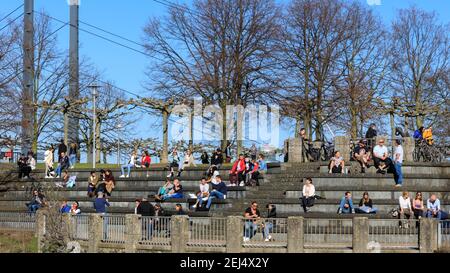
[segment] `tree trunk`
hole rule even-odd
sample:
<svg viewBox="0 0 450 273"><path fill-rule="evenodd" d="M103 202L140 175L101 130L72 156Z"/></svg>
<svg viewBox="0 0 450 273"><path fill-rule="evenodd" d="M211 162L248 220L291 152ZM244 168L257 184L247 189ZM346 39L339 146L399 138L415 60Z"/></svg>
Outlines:
<svg viewBox="0 0 450 273"><path fill-rule="evenodd" d="M358 123L357 118L358 118L357 114L357 110L356 110L354 105L353 104L350 108L351 120L351 128L350 133L351 131L351 137L352 139L356 139L358 134Z"/></svg>

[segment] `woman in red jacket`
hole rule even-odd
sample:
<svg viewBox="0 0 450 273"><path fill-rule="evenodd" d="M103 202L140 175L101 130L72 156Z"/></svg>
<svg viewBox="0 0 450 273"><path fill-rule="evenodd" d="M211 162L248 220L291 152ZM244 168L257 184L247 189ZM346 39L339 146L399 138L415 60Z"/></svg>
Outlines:
<svg viewBox="0 0 450 273"><path fill-rule="evenodd" d="M151 158L148 151L145 151L141 159L141 164L142 168L149 169L151 162ZM146 176L149 177L149 171L147 170Z"/></svg>
<svg viewBox="0 0 450 273"><path fill-rule="evenodd" d="M245 158L243 154L239 155L239 158L234 164L231 171L230 172L230 182L232 186L236 186L236 184L238 184L242 182L244 182L245 178L244 175L245 167Z"/></svg>

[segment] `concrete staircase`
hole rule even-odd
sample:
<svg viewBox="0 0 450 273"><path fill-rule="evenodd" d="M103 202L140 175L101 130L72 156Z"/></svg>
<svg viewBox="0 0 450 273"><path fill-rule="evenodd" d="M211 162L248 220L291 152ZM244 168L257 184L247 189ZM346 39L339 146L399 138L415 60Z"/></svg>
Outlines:
<svg viewBox="0 0 450 273"><path fill-rule="evenodd" d="M365 174L352 173L343 175L328 174L324 163L310 163L296 164L284 163L282 164L269 164L269 170L259 187L229 187L229 192L227 200L215 200L210 212L188 212L193 216L217 216L242 215L251 201L258 201L261 211L265 211L265 204L270 203L276 204L279 217L301 215L310 218L334 218L338 217L336 213L339 201L346 191L352 191L355 205L357 205L364 191L369 192L374 204L381 211L376 215L369 215L375 218L389 218L388 212L398 206L398 198L403 190L408 190L413 198L416 191L423 191L425 199L432 193L436 193L440 199L444 209L448 212L450 200L450 163L438 164L413 163L404 165L404 187L400 189L394 187L393 177L389 174L383 175L375 174L373 168ZM72 189L56 189L54 184L60 180L44 179L42 171L33 173L34 181L19 181L15 179L0 187L0 211L25 211L25 203L29 201L32 188L40 187L45 191L50 191L57 200L79 201L83 212L93 212L92 199L87 197L87 180L90 170L71 170L69 174L77 176L77 186ZM162 168L152 168L147 175L146 171L134 169L130 178L117 178L121 175L119 170L112 170L117 182L113 195L110 199L111 203L110 213L134 213L135 199L154 195L165 180L167 171ZM206 169L202 168L192 168L183 173L181 179L186 198L164 202L162 207L169 211L173 211L176 203L181 203L186 210L195 201L187 198L189 193L195 193L198 189L199 182ZM304 214L299 201L302 188L302 178L312 177L318 195L327 199L318 200L310 213ZM227 184L228 169L223 169L219 171Z"/></svg>

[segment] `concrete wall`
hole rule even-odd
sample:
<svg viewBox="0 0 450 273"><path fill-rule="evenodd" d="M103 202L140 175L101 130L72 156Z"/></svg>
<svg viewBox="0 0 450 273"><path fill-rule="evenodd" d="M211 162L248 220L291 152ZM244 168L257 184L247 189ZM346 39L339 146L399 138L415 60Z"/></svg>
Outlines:
<svg viewBox="0 0 450 273"><path fill-rule="evenodd" d="M201 253L211 252L232 253L299 253L319 251L346 252L350 250L354 253L365 253L383 251L384 246L407 251L425 252L429 253L438 251L438 221L431 219L424 219L419 222L420 228L411 225L409 237L401 238L402 231L398 235L385 233L375 235L369 232L374 232L374 227L386 225L382 222L372 221L365 217L357 217L352 220L343 221L342 224L345 229L337 226L341 221L323 219L319 221L306 219L302 217L290 217L279 222L280 226L283 222L287 226L282 233L271 232L279 239L275 242L265 242L259 238L260 234L256 235L251 242L243 242L244 221L242 217L232 216L228 217L224 226L219 228L226 233L223 243L218 242L205 238L204 245L192 245L188 244L192 237L190 222L188 216L173 216L170 221L170 243L162 245L154 244L141 244L141 221L137 215L125 215L125 241L121 244L108 244L101 241L104 223L100 215L90 215L88 231L89 240L80 242L84 252L95 253L109 252L130 253L146 252ZM45 214L40 212L37 216L37 230L40 252L45 228ZM396 222L390 221L391 230L399 229ZM374 238L379 239L378 248L373 249L373 242ZM399 241L399 245L392 244L386 245L382 242L395 242ZM323 248L323 250L313 250L316 248ZM341 234L342 230L346 231Z"/></svg>

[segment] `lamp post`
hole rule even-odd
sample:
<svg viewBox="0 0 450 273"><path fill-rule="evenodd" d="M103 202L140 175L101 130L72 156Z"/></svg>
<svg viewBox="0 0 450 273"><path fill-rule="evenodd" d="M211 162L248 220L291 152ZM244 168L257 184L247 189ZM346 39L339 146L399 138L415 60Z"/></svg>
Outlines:
<svg viewBox="0 0 450 273"><path fill-rule="evenodd" d="M96 121L97 117L96 112L96 99L98 95L97 89L101 86L94 84L88 87L92 89L93 101L93 152L92 156L93 160L93 169L97 168L96 167L96 128L97 126Z"/></svg>

